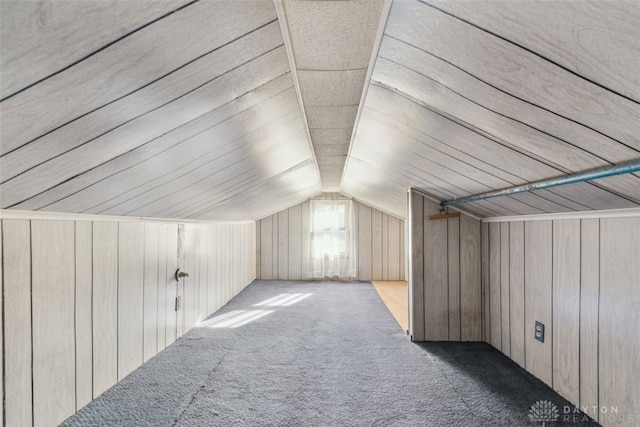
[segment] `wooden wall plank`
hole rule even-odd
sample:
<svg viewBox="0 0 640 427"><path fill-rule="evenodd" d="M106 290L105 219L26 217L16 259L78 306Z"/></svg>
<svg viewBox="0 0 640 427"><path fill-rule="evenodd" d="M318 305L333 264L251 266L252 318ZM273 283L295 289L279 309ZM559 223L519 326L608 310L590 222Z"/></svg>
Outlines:
<svg viewBox="0 0 640 427"><path fill-rule="evenodd" d="M288 258L289 270L288 275L290 280L301 280L302 278L301 270L302 256L302 241L301 237L302 230L301 205L299 204L288 209L289 213L288 242Z"/></svg>
<svg viewBox="0 0 640 427"><path fill-rule="evenodd" d="M448 341L460 341L461 337L461 309L460 258L460 218L451 218L444 220L438 220L447 224L447 246L448 276L448 326L449 332Z"/></svg>
<svg viewBox="0 0 640 427"><path fill-rule="evenodd" d="M143 362L144 300L144 223L122 222L119 226L118 269L118 380L122 379L139 366Z"/></svg>
<svg viewBox="0 0 640 427"><path fill-rule="evenodd" d="M489 237L489 223L481 223L481 250L482 270L481 274L482 286L482 331L483 341L490 342L491 337L490 320L491 313L490 300L490 272Z"/></svg>
<svg viewBox="0 0 640 427"><path fill-rule="evenodd" d="M214 272L214 278L213 291L215 302L213 311L218 310L222 305L222 291L221 280L220 263L222 247L221 248L220 232L221 224L212 224L212 241L213 255L211 260ZM269 261L268 266L270 267L271 263Z"/></svg>
<svg viewBox="0 0 640 427"><path fill-rule="evenodd" d="M387 268L387 280L396 280L401 278L401 240L403 231L401 225L401 220L384 213L384 217L387 218L388 226L388 241L385 255Z"/></svg>
<svg viewBox="0 0 640 427"><path fill-rule="evenodd" d="M389 236L390 232L389 227L389 218L387 214L382 213L382 258L381 262L382 270L382 280L389 280L389 261L388 257L389 253Z"/></svg>
<svg viewBox="0 0 640 427"><path fill-rule="evenodd" d="M192 243L193 239L187 239L187 230L184 224L177 224L177 250L176 267L186 271L187 267L190 271L191 277L184 280L178 281L174 279L174 285L176 289L176 298L181 296L182 302L180 310L175 310L175 299L174 302L174 311L176 319L176 339L180 337L184 332L185 312L187 311L185 307L188 297L185 293L185 284L189 279L193 280L196 274L192 265L191 266L192 258L189 256L187 260L186 253L188 251L187 244L187 240ZM189 287L192 285L189 281ZM188 267L185 263L189 263Z"/></svg>
<svg viewBox="0 0 640 427"><path fill-rule="evenodd" d="M501 308L501 330L502 334L501 343L501 349L504 354L510 357L511 347L510 324L510 298L509 275L509 223L504 222L500 224L500 282Z"/></svg>
<svg viewBox="0 0 640 427"><path fill-rule="evenodd" d="M634 415L640 413L640 357L640 309L640 262L640 244L640 218L602 218L600 222L600 288L599 323L599 407L617 407L620 415ZM615 416L613 420L601 411L599 422L606 426L621 424Z"/></svg>
<svg viewBox="0 0 640 427"><path fill-rule="evenodd" d="M175 278L175 272L178 267L178 226L175 224L167 224L166 265L165 275L166 279L166 296L165 317L166 321L165 325L165 347L174 342L177 337L177 313L175 310L175 300L178 293L178 284Z"/></svg>
<svg viewBox="0 0 640 427"><path fill-rule="evenodd" d="M2 268L3 261L2 238L2 221L0 221L0 354L4 361L4 327L3 323L4 289L3 273ZM4 415L5 411L4 404L4 369L0 369L0 402L2 402L2 414L0 424L0 426L4 427Z"/></svg>
<svg viewBox="0 0 640 427"><path fill-rule="evenodd" d="M301 252L302 256L301 261L301 270L302 280L308 280L311 276L309 272L310 241L310 202L307 200L301 204Z"/></svg>
<svg viewBox="0 0 640 427"><path fill-rule="evenodd" d="M261 257L260 268L261 268L259 276L261 280L269 280L273 279L272 260L273 254L272 250L273 234L272 235L273 228L272 224L273 216L269 216L261 220L260 233L261 231L261 251L260 249Z"/></svg>
<svg viewBox="0 0 640 427"><path fill-rule="evenodd" d="M460 218L460 275L461 309L461 341L482 341L482 292L481 269L481 222L463 214Z"/></svg>
<svg viewBox="0 0 640 427"><path fill-rule="evenodd" d="M406 260L407 246L407 241L406 232L407 234L406 222L400 219L400 260L399 258L400 266L400 280L406 280L407 274L407 264Z"/></svg>
<svg viewBox="0 0 640 427"><path fill-rule="evenodd" d="M185 224L185 251L184 270L190 275L179 282L184 286L184 291L182 305L182 309L177 312L178 315L179 335L181 335L193 326L195 321L197 300L197 290L199 279L198 269L199 227L197 224Z"/></svg>
<svg viewBox="0 0 640 427"><path fill-rule="evenodd" d="M581 264L580 307L580 334L579 338L580 344L580 390L579 403L581 407L599 407L598 400L598 312L600 277L599 267L600 269L599 219L582 219L581 224ZM594 411L587 413L593 417Z"/></svg>
<svg viewBox="0 0 640 427"><path fill-rule="evenodd" d="M256 278L260 279L262 275L261 274L261 220L257 220L255 223L255 230L256 242L255 240L256 250L255 254L256 258L256 264L255 268L256 274Z"/></svg>
<svg viewBox="0 0 640 427"><path fill-rule="evenodd" d="M510 227L509 234L509 270L510 304L509 303L510 316L511 358L523 368L525 364L525 320L524 316L525 312L524 287L524 223L520 221L508 223Z"/></svg>
<svg viewBox="0 0 640 427"><path fill-rule="evenodd" d="M32 425L32 382L31 359L32 354L31 337L31 243L30 220L2 220L3 236L4 293L4 370L5 422L7 426L27 426Z"/></svg>
<svg viewBox="0 0 640 427"><path fill-rule="evenodd" d="M383 215L381 211L372 208L371 212L371 280L383 280L382 267L384 257L383 256L383 234L382 221Z"/></svg>
<svg viewBox="0 0 640 427"><path fill-rule="evenodd" d="M279 279L281 278L279 270L279 242L280 238L279 231L279 215L275 213L272 217L272 256L271 260L272 264L272 279ZM223 227L223 235L226 236L227 229ZM222 255L225 260L228 254L226 252ZM225 296L225 304L227 300ZM226 261L225 262L225 268L226 266Z"/></svg>
<svg viewBox="0 0 640 427"><path fill-rule="evenodd" d="M555 220L553 224L553 335L553 389L572 402L579 402L579 374L580 362L579 349L580 319L580 220Z"/></svg>
<svg viewBox="0 0 640 427"><path fill-rule="evenodd" d="M167 309L168 305L167 282L168 280L167 261L168 234L170 226L166 224L159 224L158 249L158 281L157 285L158 289L157 318L157 350L160 351L166 347Z"/></svg>
<svg viewBox="0 0 640 427"><path fill-rule="evenodd" d="M75 317L75 225L73 221L53 221L31 220L32 242L32 327L33 357L32 361L33 377L33 425L57 425L74 413L76 408Z"/></svg>
<svg viewBox="0 0 640 427"><path fill-rule="evenodd" d="M501 232L500 223L490 223L489 226L489 311L490 315L489 320L491 333L489 339L489 343L499 350L502 350L502 340L501 289L500 290L501 282L500 278L501 268L500 256L501 254L500 246L501 240L500 236Z"/></svg>
<svg viewBox="0 0 640 427"><path fill-rule="evenodd" d="M525 320L525 347L526 369L547 384L552 387L552 349L553 335L552 312L552 226L551 221L531 221L525 223L525 303L526 307ZM539 321L545 324L545 342L541 343L534 338L534 329L535 321Z"/></svg>
<svg viewBox="0 0 640 427"><path fill-rule="evenodd" d="M424 232L423 228L424 220L424 198L415 192L410 190L408 193L408 203L409 241L409 276L408 280L409 298L409 323L411 338L414 341L424 341L425 337L425 315L424 306L425 302L424 291Z"/></svg>
<svg viewBox="0 0 640 427"><path fill-rule="evenodd" d="M144 287L143 291L144 299L143 314L144 312L143 361L147 361L158 352L157 340L158 328L158 289L159 277L158 273L159 263L159 224L155 223L144 223Z"/></svg>
<svg viewBox="0 0 640 427"><path fill-rule="evenodd" d="M359 204L358 211L358 271L359 279L367 281L376 279L372 275L372 236L372 208L363 204Z"/></svg>
<svg viewBox="0 0 640 427"><path fill-rule="evenodd" d="M92 253L92 223L87 221L76 221L75 226L75 334L76 347L75 351L76 365L75 369L76 385L76 411L92 401L93 382L92 361L93 357L92 350Z"/></svg>
<svg viewBox="0 0 640 427"><path fill-rule="evenodd" d="M93 222L93 395L94 399L118 381L118 356L117 349L118 339L117 335L118 325L118 223L112 222Z"/></svg>
<svg viewBox="0 0 640 427"><path fill-rule="evenodd" d="M448 320L448 277L447 254L447 221L432 220L428 217L439 213L439 205L424 198L424 216L423 220L424 234L424 273L425 325L425 339L431 341L440 341L447 340L449 335Z"/></svg>

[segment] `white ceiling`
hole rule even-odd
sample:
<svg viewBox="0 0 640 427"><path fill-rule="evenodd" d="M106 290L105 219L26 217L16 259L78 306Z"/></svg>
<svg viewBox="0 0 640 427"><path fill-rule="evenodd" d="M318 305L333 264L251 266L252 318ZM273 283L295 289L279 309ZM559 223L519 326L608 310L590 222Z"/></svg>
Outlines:
<svg viewBox="0 0 640 427"><path fill-rule="evenodd" d="M210 220L257 219L325 191L339 191L399 217L405 217L406 190L413 185L438 198L449 199L640 158L640 3L632 1L582 2L394 0L363 0L72 1L1 1L0 6L0 204L1 208ZM640 176L626 175L463 205L463 209L484 216L632 207L640 205Z"/></svg>

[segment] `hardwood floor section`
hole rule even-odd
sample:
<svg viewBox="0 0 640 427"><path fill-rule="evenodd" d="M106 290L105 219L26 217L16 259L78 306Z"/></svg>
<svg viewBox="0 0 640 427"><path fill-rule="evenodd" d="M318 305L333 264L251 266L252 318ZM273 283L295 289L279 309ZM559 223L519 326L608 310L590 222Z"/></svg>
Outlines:
<svg viewBox="0 0 640 427"><path fill-rule="evenodd" d="M371 281L372 284L387 307L398 323L406 333L408 329L408 316L407 281Z"/></svg>

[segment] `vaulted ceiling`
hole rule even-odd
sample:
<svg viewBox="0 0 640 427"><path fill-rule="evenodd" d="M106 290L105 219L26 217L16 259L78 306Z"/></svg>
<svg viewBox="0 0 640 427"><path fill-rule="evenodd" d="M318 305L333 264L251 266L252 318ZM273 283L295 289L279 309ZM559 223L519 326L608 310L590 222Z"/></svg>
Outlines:
<svg viewBox="0 0 640 427"><path fill-rule="evenodd" d="M8 1L1 1L0 112L0 204L1 208L205 220L255 220L324 191L339 191L399 217L405 217L406 189L415 186L439 199L450 199L640 158L640 4L634 1L586 2L384 0L66 1ZM630 174L467 204L462 208L480 216L489 216L632 207L640 205L640 175Z"/></svg>

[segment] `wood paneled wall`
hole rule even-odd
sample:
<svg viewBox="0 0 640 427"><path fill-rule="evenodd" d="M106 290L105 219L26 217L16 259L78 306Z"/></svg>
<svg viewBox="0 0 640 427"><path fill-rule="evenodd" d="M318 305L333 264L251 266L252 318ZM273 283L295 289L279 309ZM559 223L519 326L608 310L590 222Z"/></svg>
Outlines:
<svg viewBox="0 0 640 427"><path fill-rule="evenodd" d="M481 226L480 221L465 215L455 218L430 220L429 215L439 214L439 205L412 189L409 194L409 279L409 300L410 333L413 341L482 341L481 237Z"/></svg>
<svg viewBox="0 0 640 427"><path fill-rule="evenodd" d="M287 209L257 221L257 277L266 280L308 280L308 258L310 202L306 201ZM405 238L404 221L354 200L354 213L356 225L357 245L357 280L405 280Z"/></svg>
<svg viewBox="0 0 640 427"><path fill-rule="evenodd" d="M178 338L201 320L222 306L255 278L255 224L200 224L22 219L2 219L0 240L2 293L0 346L4 359L4 377L0 381L0 400L4 401L2 423L8 426L49 426L57 425ZM191 276L177 283L174 274L180 264ZM175 298L182 295L182 310L175 311ZM185 246L179 251L179 242Z"/></svg>
<svg viewBox="0 0 640 427"><path fill-rule="evenodd" d="M569 401L606 426L621 425L640 414L640 331L640 217L635 218L602 218L496 222L482 224L483 238L488 242L483 252L484 286L487 303L484 315L486 341L550 386ZM535 320L545 323L545 343L534 340Z"/></svg>

